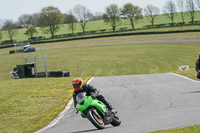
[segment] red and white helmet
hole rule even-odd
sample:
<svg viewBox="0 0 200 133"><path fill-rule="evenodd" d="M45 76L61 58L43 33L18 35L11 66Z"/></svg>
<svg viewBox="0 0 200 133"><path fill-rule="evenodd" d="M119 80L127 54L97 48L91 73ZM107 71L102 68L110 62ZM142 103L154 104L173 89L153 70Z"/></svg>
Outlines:
<svg viewBox="0 0 200 133"><path fill-rule="evenodd" d="M74 91L80 91L81 90L83 85L83 81L82 78L77 78L72 81L73 88L74 86Z"/></svg>

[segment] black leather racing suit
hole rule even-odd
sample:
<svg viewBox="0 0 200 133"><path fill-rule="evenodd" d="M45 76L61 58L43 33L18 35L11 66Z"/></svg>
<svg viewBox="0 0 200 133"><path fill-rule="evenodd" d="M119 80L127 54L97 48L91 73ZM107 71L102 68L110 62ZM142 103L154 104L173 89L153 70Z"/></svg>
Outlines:
<svg viewBox="0 0 200 133"><path fill-rule="evenodd" d="M81 91L75 91L73 92L73 96L74 106L76 107L77 102L76 101L76 97L79 93L84 92L86 92L86 96L91 96L92 93L94 93L98 94L99 90L88 84L83 84L82 89ZM108 108L108 109L112 110L110 109L114 109L112 107L102 95L97 95L97 97L96 98L105 104Z"/></svg>
<svg viewBox="0 0 200 133"><path fill-rule="evenodd" d="M199 57L196 62L196 71L199 72L200 70L200 57Z"/></svg>
<svg viewBox="0 0 200 133"><path fill-rule="evenodd" d="M200 79L200 56L196 62L196 68L197 74L197 78Z"/></svg>

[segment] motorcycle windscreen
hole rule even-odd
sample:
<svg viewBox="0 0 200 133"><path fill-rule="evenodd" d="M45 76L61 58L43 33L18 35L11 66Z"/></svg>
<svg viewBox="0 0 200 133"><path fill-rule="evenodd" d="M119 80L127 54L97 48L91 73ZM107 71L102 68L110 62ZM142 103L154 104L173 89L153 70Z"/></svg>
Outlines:
<svg viewBox="0 0 200 133"><path fill-rule="evenodd" d="M79 93L76 97L76 102L79 104L83 102L85 98L86 94L85 92L81 92L83 93Z"/></svg>

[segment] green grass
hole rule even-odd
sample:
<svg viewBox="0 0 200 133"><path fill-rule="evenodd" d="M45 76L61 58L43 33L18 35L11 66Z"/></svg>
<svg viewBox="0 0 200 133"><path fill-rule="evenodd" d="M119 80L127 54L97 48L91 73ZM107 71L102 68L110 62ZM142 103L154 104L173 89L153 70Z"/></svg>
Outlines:
<svg viewBox="0 0 200 133"><path fill-rule="evenodd" d="M86 31L90 31L106 29L107 31L111 31L112 29L112 27L108 24L104 23L103 19L98 21L92 21L87 23L86 27ZM19 29L17 35L12 38L18 42L28 40L29 37L23 34L26 32L26 29ZM185 30L198 29L200 28L200 26L183 26L185 27L166 28L156 29L160 31L181 30ZM137 21L135 21L135 29L142 28L144 28L145 25L151 25L151 24L147 18L148 17L144 17L144 18ZM155 24L164 24L171 23L170 19L165 15L161 14L156 17ZM121 28L126 28L131 29L130 21L122 19L120 24L118 25L116 29L118 30ZM71 32L66 24L63 25L62 24L60 29L56 34L56 35L65 34L70 34ZM42 36L48 38L52 36L50 34L46 34L41 28L37 27L37 29L38 33L33 36L39 37L37 36ZM182 22L181 18L180 13L178 13L176 14L174 22L176 23L178 22ZM75 33L83 32L82 31L80 24L76 24L76 28ZM195 21L199 21L200 19L200 11L197 11L195 14ZM3 40L9 40L8 36L6 32L3 32ZM191 16L187 15L185 17L185 22L189 22L190 21L190 17ZM147 30L150 31L155 31L155 29L151 30ZM145 29L144 31L146 31Z"/></svg>
<svg viewBox="0 0 200 133"><path fill-rule="evenodd" d="M191 69L188 71L176 71L175 73L188 77L195 80L200 80L198 79L197 78L197 73L195 69Z"/></svg>
<svg viewBox="0 0 200 133"><path fill-rule="evenodd" d="M63 110L66 105L71 97L72 93L72 89L71 82L72 78L45 78L43 79L26 79L12 80L0 81L0 132L9 133L28 132L32 132L37 130L43 127L48 124L52 120L53 120L60 111Z"/></svg>
<svg viewBox="0 0 200 133"><path fill-rule="evenodd" d="M24 62L22 59L24 55L34 55L41 56L47 54L47 59L48 71L69 71L71 76L72 77L103 76L123 75L140 74L165 73L168 72L176 72L189 77L195 78L196 74L194 70L195 62L198 57L200 47L199 42L173 43L157 43L135 44L125 44L121 43L121 45L99 45L99 43L106 43L147 40L172 39L190 39L199 38L200 35L193 33L183 33L179 34L152 35L140 36L114 37L108 38L94 39L64 42L34 45L38 48L48 48L61 47L63 48L58 48L46 50L38 50L34 53L14 54L0 54L0 123L0 131L7 132L32 132L46 125L64 108L71 96L71 81L73 78L53 78L31 79L26 79L12 80L9 73L17 64L21 64ZM178 67L183 65L189 65L191 70L183 72L178 72ZM193 129L199 132L199 125L182 129L185 133ZM0 49L0 52L7 52L14 48L9 48L7 49ZM174 129L175 132L178 129Z"/></svg>
<svg viewBox="0 0 200 133"><path fill-rule="evenodd" d="M191 34L183 34L155 35L120 37L107 38L86 40L72 41L66 42L45 44L35 45L36 49L47 47L45 48L58 47L63 47L61 50L61 48L46 50L39 50L33 53L4 54L0 55L1 66L0 69L0 80L8 79L11 77L9 73L18 64L23 64L25 55L32 55L42 56L47 55L47 59L48 71L69 71L72 77L81 76L100 76L123 75L134 74L157 73L161 73L175 71L177 70L179 66L186 65L190 65L191 68L194 68L194 63L197 57L200 47L199 42L179 43L165 43L161 44L157 43L153 44L128 44L118 45L114 45L102 46L97 44L104 43L124 41L132 41L147 40L151 39L154 40L170 38L175 38L184 39L185 37L190 38L195 38L200 37L195 33ZM12 49L12 48L8 49L1 49L0 52L5 52ZM83 47L74 47L64 48L67 46L85 46ZM86 46L88 45L94 45L92 46Z"/></svg>
<svg viewBox="0 0 200 133"><path fill-rule="evenodd" d="M167 130L163 130L152 132L150 133L199 133L200 131L200 125L193 125L193 126L181 128L171 129Z"/></svg>
<svg viewBox="0 0 200 133"><path fill-rule="evenodd" d="M69 71L73 77L78 76L102 76L123 75L134 74L157 73L161 73L173 71L177 70L178 66L183 66L181 65L188 64L194 68L194 63L196 58L197 57L193 56L198 54L198 49L200 48L199 43L176 43L172 44L131 44L103 46L84 47L68 48L56 49L45 51L39 51L35 53L24 54L27 55L43 55L47 54L48 66L48 71L58 71L60 70L65 71ZM22 58L21 54L14 54L9 56L5 55L1 55L1 60L3 60L1 67L2 75L1 77L4 78L8 77L9 73L16 64L22 64ZM3 72L7 68L7 73ZM2 59L7 57L7 60ZM181 57L185 55L185 58Z"/></svg>

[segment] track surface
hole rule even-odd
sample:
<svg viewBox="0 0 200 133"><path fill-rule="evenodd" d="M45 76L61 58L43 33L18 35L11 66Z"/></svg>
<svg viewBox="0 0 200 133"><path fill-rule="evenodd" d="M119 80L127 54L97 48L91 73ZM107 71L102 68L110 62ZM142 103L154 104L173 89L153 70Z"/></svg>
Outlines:
<svg viewBox="0 0 200 133"><path fill-rule="evenodd" d="M159 74L124 76L96 77L92 80L91 85L101 90L100 93L103 94L114 107L118 111L122 124L118 127L113 127L108 124L104 130L97 130L87 119L83 119L79 114L75 114L75 110L72 105L69 110L59 122L54 126L42 132L45 133L82 133L86 132L97 133L140 133L154 131L164 129L174 128L194 125L196 124L200 124L200 105L199 107L200 99L200 82L197 82L169 73L165 74Z"/></svg>

